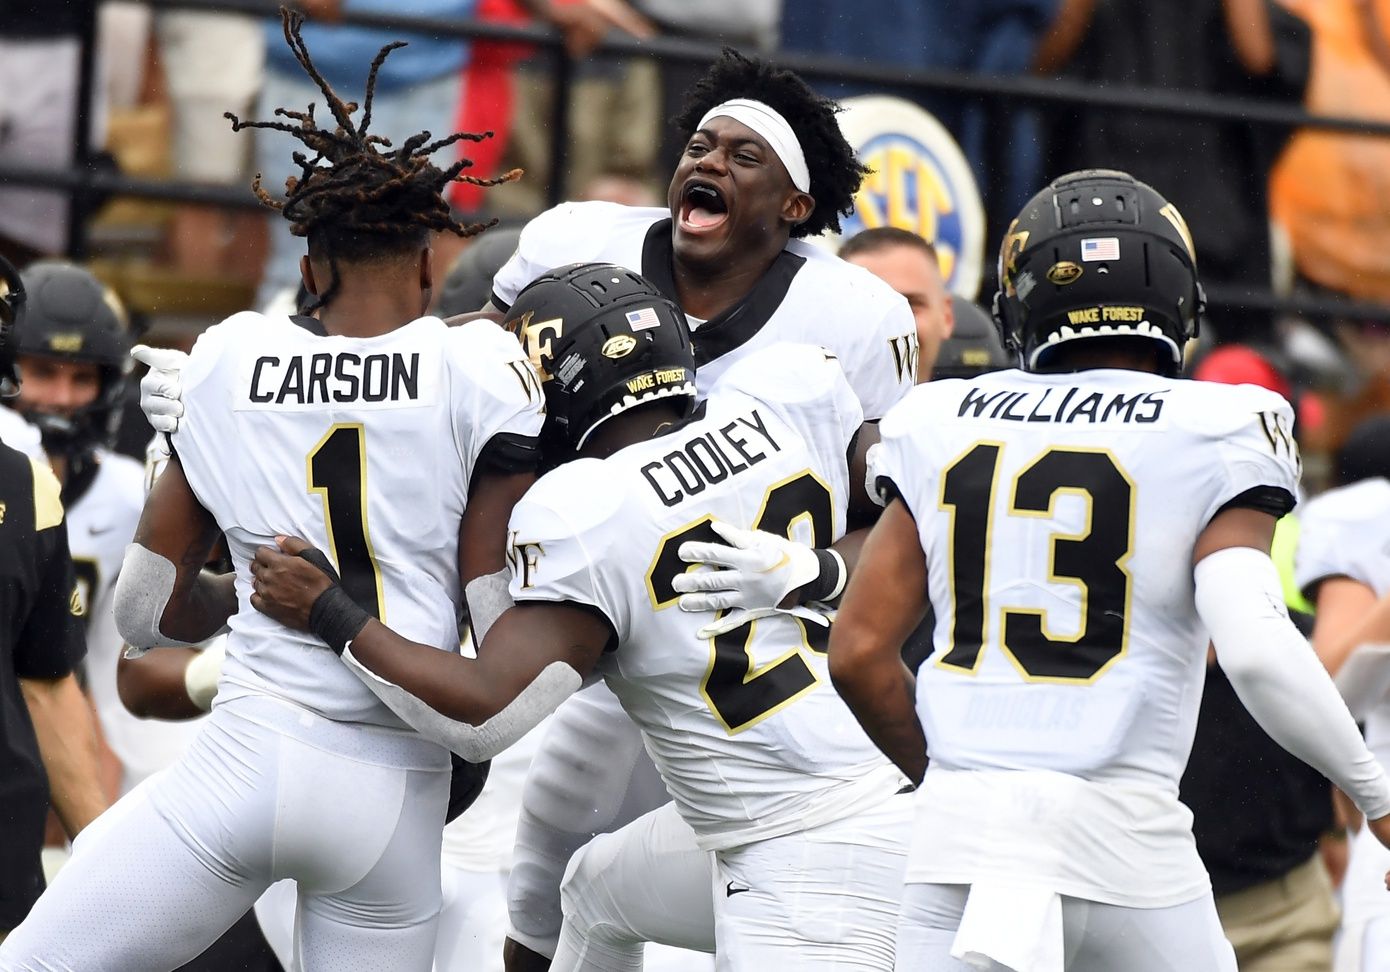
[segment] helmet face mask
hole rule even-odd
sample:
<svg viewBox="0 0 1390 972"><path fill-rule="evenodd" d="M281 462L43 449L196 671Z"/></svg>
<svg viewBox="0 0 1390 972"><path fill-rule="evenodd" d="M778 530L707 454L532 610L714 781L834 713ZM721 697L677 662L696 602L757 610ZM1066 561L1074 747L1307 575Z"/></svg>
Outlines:
<svg viewBox="0 0 1390 972"><path fill-rule="evenodd" d="M688 326L681 311L653 285L628 269L608 264L575 264L549 272L523 289L508 312L505 326L521 340L542 382L547 412L542 438L543 461L548 468L574 456L602 422L635 407L663 399L675 401L685 413L695 405L695 361Z"/></svg>
<svg viewBox="0 0 1390 972"><path fill-rule="evenodd" d="M1155 343L1162 372L1175 375L1181 370L1185 343L1196 334L1204 299L1197 277L1191 235L1176 208L1147 185L1120 171L1086 170L1061 177L1031 199L1011 225L999 255L1000 289L994 300L995 321L1004 344L1025 370L1046 370L1054 351L1072 342L1095 338L1135 338Z"/></svg>
<svg viewBox="0 0 1390 972"><path fill-rule="evenodd" d="M125 313L114 294L82 268L55 261L44 261L31 265L23 274L27 296L25 325L16 331L12 352L19 357L96 365L101 379L94 400L71 411L52 411L26 404L14 405L41 433L45 450L55 456L82 457L113 441L119 424L125 377L129 370L129 336Z"/></svg>

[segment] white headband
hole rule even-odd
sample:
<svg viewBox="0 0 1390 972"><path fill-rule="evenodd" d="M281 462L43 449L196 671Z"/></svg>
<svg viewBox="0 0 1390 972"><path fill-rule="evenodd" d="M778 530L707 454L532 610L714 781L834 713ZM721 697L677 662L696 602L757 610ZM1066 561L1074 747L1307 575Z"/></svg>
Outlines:
<svg viewBox="0 0 1390 972"><path fill-rule="evenodd" d="M810 175L801 146L791 126L783 116L770 106L762 102L748 99L731 99L713 108L704 115L697 128L704 128L712 118L724 115L741 123L763 138L782 162L795 187L802 192L810 192Z"/></svg>

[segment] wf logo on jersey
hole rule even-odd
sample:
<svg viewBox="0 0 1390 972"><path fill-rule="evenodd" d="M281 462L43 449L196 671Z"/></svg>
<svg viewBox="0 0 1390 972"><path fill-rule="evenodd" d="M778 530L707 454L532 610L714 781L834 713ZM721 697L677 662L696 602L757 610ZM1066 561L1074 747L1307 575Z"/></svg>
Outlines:
<svg viewBox="0 0 1390 972"><path fill-rule="evenodd" d="M517 530L509 531L506 559L513 576L519 578L523 590L532 588L540 557L544 555L543 545L537 542L520 541Z"/></svg>
<svg viewBox="0 0 1390 972"><path fill-rule="evenodd" d="M1290 426L1283 416L1276 412L1267 411L1258 413L1262 430L1274 455L1291 459L1297 469L1301 470L1301 457Z"/></svg>
<svg viewBox="0 0 1390 972"><path fill-rule="evenodd" d="M900 382L915 382L918 370L919 346L917 335L913 332L888 340L893 353L897 377Z"/></svg>

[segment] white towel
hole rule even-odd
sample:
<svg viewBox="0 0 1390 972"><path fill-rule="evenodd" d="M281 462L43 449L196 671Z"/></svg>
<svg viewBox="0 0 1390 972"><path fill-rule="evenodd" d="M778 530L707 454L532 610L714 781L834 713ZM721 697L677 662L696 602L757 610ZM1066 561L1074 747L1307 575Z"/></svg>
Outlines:
<svg viewBox="0 0 1390 972"><path fill-rule="evenodd" d="M952 957L980 969L989 969L991 961L1015 972L1063 972L1063 929L1061 895L1041 888L1018 887L992 879L972 884L951 952Z"/></svg>

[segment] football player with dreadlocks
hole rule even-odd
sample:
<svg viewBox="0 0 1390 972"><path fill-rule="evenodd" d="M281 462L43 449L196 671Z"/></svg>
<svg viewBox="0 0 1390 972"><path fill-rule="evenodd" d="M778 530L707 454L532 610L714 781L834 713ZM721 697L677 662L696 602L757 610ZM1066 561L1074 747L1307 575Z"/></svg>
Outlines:
<svg viewBox="0 0 1390 972"><path fill-rule="evenodd" d="M880 749L920 786L898 940L899 970L1045 969L1072 972L1236 972L1235 954L1226 940L1178 785L1194 739L1209 642L1244 705L1270 737L1323 773L1357 802L1379 840L1390 839L1390 784L1310 646L1288 617L1278 571L1269 556L1276 520L1294 507L1300 468L1290 403L1264 388L1180 380L1184 346L1195 334L1203 302L1192 239L1179 212L1151 187L1120 171L1088 170L1061 177L1028 201L1001 246L995 321L1020 369L921 385L885 417L870 469L888 507L867 539L830 638L830 671L837 688ZM913 677L899 650L929 605L935 610L935 650Z"/></svg>
<svg viewBox="0 0 1390 972"><path fill-rule="evenodd" d="M507 513L532 481L543 407L538 383L515 339L489 321L452 328L424 314L431 288L428 232L444 229L467 237L482 229L454 221L441 193L467 163L440 170L429 155L465 136L414 136L397 147L370 133L372 89L387 46L374 62L360 116L319 76L300 37L301 14L282 12L286 41L323 93L333 127L319 127L312 110L279 112L294 123L260 123L291 131L308 147L281 211L309 245L301 269L319 318L238 314L205 332L190 355L185 382L190 412L172 441L176 453L154 485L116 585L115 620L126 641L139 648L200 642L231 622L216 706L186 756L105 814L22 925L0 947L0 969L173 969L204 950L278 878L298 882L297 957L304 970L430 969L440 902L440 835L450 796L450 757L443 747L410 731L360 679L307 638L250 609L250 559L255 548L288 528L329 550L348 589L412 639L455 652L464 580L503 568ZM199 574L217 535L225 534L236 571L225 578Z"/></svg>
<svg viewBox="0 0 1390 972"><path fill-rule="evenodd" d="M477 660L449 657L401 636L351 603L321 554L294 537L256 552L252 605L302 630L323 630L323 615L345 609L354 619L329 646L405 691L398 710L422 731L441 738L491 735L484 758L523 733L590 672L601 674L635 723L675 800L638 821L654 850L689 832L693 884L667 872L644 875L652 910L675 909L692 925L711 913L720 969L878 970L891 968L910 802L900 774L875 751L827 682L823 651L829 609L816 603L836 597L845 568L811 574L782 610L685 612L674 579L686 572L690 545L720 540L720 525L802 540L810 562L833 561L845 551L825 549L844 535L850 497L864 488L848 462L862 423L862 409L833 354L809 345L771 344L725 370L697 410L695 359L683 314L646 281L613 264L582 264L547 273L519 294L511 313L565 324L541 354L547 410L546 465L557 465L523 497L511 516L510 591L516 603L482 637ZM555 964L611 972L642 968L642 949L598 935L562 938ZM727 617L740 622L710 637L704 628Z"/></svg>
<svg viewBox="0 0 1390 972"><path fill-rule="evenodd" d="M868 420L874 421L912 387L917 356L915 323L906 301L879 279L803 241L840 223L865 173L835 121L836 105L812 92L796 74L727 50L695 86L676 123L687 144L670 182L667 208L638 208L598 202L564 204L538 216L523 231L517 252L495 277L489 309L509 309L524 286L551 269L582 261L605 261L641 274L679 307L694 333L698 391L703 395L726 369L757 349L788 340L823 346L836 354ZM513 970L545 969L554 954L562 923L560 887L568 860L592 836L616 829L669 799L636 730L609 689L598 684L578 694L555 714L527 781L509 886L510 934L507 965ZM183 410L175 371L155 370L142 382L143 404L156 428L174 429ZM756 531L703 548L718 566L754 559L763 569L781 561L780 549ZM684 592L691 609L748 597L727 585L766 579L760 568L721 571L697 582L713 589ZM562 334L563 324L548 318L510 314L534 361Z"/></svg>

